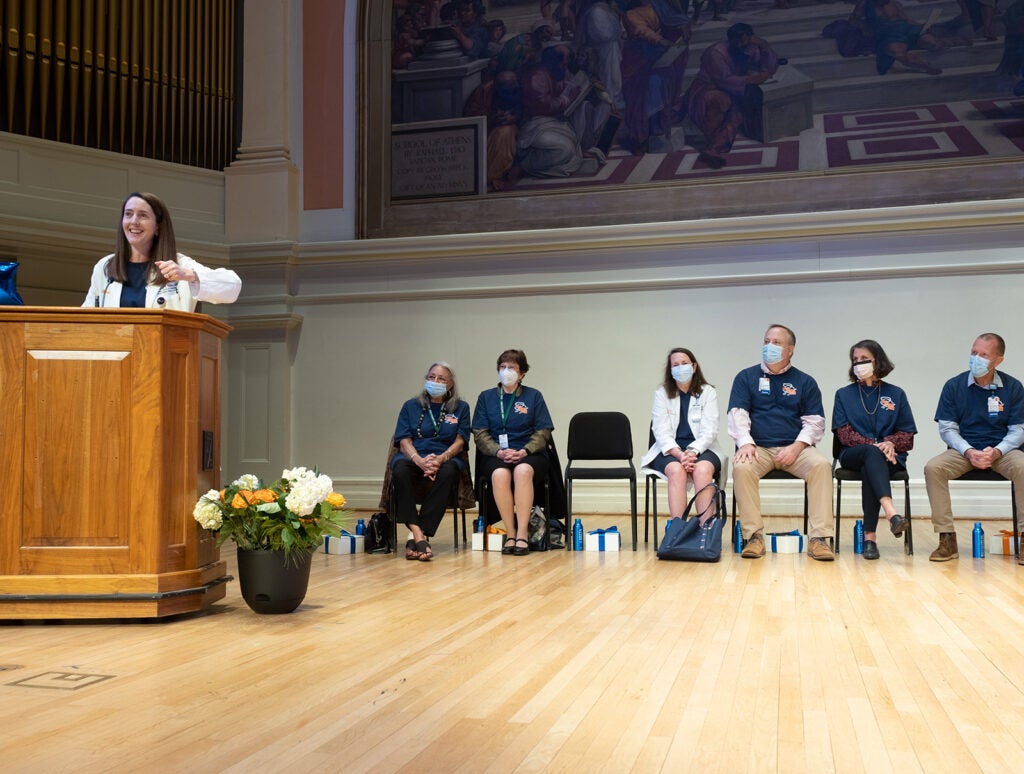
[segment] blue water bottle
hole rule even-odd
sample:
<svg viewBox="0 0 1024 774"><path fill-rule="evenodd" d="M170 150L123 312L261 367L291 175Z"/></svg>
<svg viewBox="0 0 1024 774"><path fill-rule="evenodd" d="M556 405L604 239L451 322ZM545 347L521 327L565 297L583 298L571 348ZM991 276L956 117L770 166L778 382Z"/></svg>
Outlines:
<svg viewBox="0 0 1024 774"><path fill-rule="evenodd" d="M361 535L365 535L365 522L363 518L359 518L356 525L355 529L355 533L357 536Z"/></svg>
<svg viewBox="0 0 1024 774"><path fill-rule="evenodd" d="M734 553L741 553L743 546L743 539L740 519L736 519L735 523L733 543L734 543Z"/></svg>
<svg viewBox="0 0 1024 774"><path fill-rule="evenodd" d="M573 525L573 550L578 551L584 551L584 530L580 518L576 518Z"/></svg>
<svg viewBox="0 0 1024 774"><path fill-rule="evenodd" d="M980 522L975 522L972 532L972 554L973 558L978 559L984 558L985 554L985 535Z"/></svg>
<svg viewBox="0 0 1024 774"><path fill-rule="evenodd" d="M864 548L864 537L863 520L856 520L854 527L854 554L863 554Z"/></svg>
<svg viewBox="0 0 1024 774"><path fill-rule="evenodd" d="M484 518L481 513L477 519L474 526L474 532L478 533L482 533L485 531L484 522Z"/></svg>

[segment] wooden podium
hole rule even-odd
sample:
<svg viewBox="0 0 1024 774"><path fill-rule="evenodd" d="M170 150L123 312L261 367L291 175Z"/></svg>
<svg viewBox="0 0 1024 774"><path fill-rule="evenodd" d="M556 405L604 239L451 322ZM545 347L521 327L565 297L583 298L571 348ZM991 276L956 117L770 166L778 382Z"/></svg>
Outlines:
<svg viewBox="0 0 1024 774"><path fill-rule="evenodd" d="M231 327L205 315L161 310L0 306L0 619L161 617L199 610L224 597L229 577L212 535L198 526L191 513L199 495L219 486L220 373L221 341Z"/></svg>

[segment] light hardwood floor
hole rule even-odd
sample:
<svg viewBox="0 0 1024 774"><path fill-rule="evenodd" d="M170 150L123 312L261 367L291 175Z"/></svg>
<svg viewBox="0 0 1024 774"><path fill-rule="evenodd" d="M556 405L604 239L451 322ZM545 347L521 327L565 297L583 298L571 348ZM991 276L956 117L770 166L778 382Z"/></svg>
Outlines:
<svg viewBox="0 0 1024 774"><path fill-rule="evenodd" d="M969 558L969 523L958 522L962 559L943 565L927 561L937 542L926 519L919 519L913 558L887 532L880 540L882 559L871 563L853 555L849 534L837 563L817 563L802 555L773 555L751 562L728 552L717 565L659 563L651 549L610 554L552 552L522 558L452 550L445 522L431 564L383 556L316 556L306 603L290 616L258 616L247 609L233 581L224 600L206 612L161 622L0 622L0 717L4 772L546 771L1011 772L1024 768L1024 570L1010 557ZM629 520L588 518L587 529L617 523L621 532ZM769 529L796 526L778 518ZM230 543L223 552L235 574Z"/></svg>

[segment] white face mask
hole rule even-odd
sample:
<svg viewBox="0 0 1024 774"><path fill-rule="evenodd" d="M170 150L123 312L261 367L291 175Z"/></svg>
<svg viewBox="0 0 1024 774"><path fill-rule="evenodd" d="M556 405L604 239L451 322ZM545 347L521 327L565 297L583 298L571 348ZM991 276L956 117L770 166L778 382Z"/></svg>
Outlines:
<svg viewBox="0 0 1024 774"><path fill-rule="evenodd" d="M676 382L685 384L691 381L694 371L692 364L679 364L671 368L671 375Z"/></svg>
<svg viewBox="0 0 1024 774"><path fill-rule="evenodd" d="M515 369L507 368L499 369L499 379L502 385L506 387L513 387L519 380L519 374Z"/></svg>
<svg viewBox="0 0 1024 774"><path fill-rule="evenodd" d="M856 378L862 381L872 375L874 368L873 363L869 362L864 363L858 363L853 365L853 372Z"/></svg>

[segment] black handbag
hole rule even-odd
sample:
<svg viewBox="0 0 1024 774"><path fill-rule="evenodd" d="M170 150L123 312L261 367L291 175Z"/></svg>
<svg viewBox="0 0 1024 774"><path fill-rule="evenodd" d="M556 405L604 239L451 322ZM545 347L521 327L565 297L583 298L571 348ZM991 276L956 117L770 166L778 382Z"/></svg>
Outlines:
<svg viewBox="0 0 1024 774"><path fill-rule="evenodd" d="M364 541L364 552L372 554L385 554L393 552L392 537L394 529L388 514L381 512L372 515L366 522Z"/></svg>
<svg viewBox="0 0 1024 774"><path fill-rule="evenodd" d="M658 559L704 562L718 562L721 556L722 534L725 521L725 494L713 481L694 494L687 504L682 516L670 520L663 539L658 548L657 555ZM695 504L698 497L710 488L713 495L707 510L711 510L711 514L702 525L700 521L707 512L697 513Z"/></svg>

